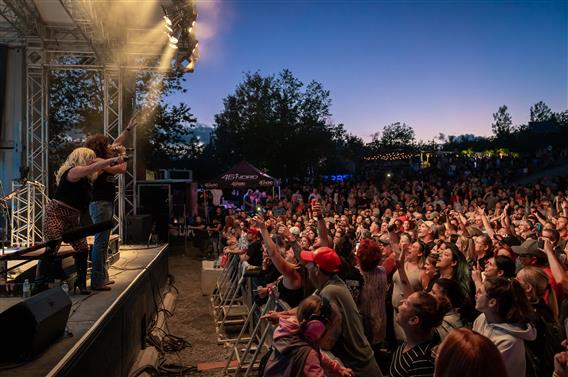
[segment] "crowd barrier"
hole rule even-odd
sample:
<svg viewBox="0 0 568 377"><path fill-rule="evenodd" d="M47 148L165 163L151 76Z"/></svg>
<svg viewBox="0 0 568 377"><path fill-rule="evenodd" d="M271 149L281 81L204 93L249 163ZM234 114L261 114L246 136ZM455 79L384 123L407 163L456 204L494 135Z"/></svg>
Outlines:
<svg viewBox="0 0 568 377"><path fill-rule="evenodd" d="M254 298L252 278L247 275L247 262L241 262L238 255L231 254L227 263L218 279L214 290L211 296L211 302L217 335L219 343L224 345L230 349L223 375L231 375L248 377L258 369L260 360L272 345L273 325L268 321L260 319L270 311L282 311L290 309L286 303L279 299L277 289L268 296L268 301L260 306ZM235 334L238 330L238 334L235 338L230 334Z"/></svg>

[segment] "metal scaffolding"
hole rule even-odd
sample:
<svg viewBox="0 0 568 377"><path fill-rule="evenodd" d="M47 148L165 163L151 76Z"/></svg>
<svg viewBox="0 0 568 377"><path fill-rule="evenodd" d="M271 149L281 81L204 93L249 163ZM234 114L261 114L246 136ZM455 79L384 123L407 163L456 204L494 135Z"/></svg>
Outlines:
<svg viewBox="0 0 568 377"><path fill-rule="evenodd" d="M33 191L43 186L43 198L49 185L48 161L49 153L49 116L49 70L69 69L92 70L102 73L103 81L103 104L104 134L114 139L122 132L125 119L124 100L126 93L134 99L135 84L124 86L125 76L144 71L166 72L170 70L191 71L198 57L197 41L191 31L197 17L195 3L191 0L147 0L154 8L154 21L161 22L165 13L174 20L175 33L179 40L177 48L169 55L164 55L162 47L167 48L168 38L161 31L159 41L140 38L140 28L135 29L109 22L104 17L116 2L110 0L0 0L0 43L15 47L22 47L26 50L25 107L25 159ZM11 204L18 209L13 211L12 243L26 245L41 240L41 219L45 202L28 195L27 203L22 196ZM136 153L125 174L120 176L115 217L120 238L124 240L124 225L126 217L136 212ZM132 14L136 14L137 2L125 2L126 6L132 6ZM45 21L47 12L54 19L67 21L63 22ZM156 27L155 23L147 28Z"/></svg>
<svg viewBox="0 0 568 377"><path fill-rule="evenodd" d="M47 202L47 194L46 187L39 182L27 181L24 185L14 182L12 186L12 191L16 193L11 200L12 205L11 224L11 244L15 246L26 247L31 246L34 242L42 237L42 229L43 209Z"/></svg>

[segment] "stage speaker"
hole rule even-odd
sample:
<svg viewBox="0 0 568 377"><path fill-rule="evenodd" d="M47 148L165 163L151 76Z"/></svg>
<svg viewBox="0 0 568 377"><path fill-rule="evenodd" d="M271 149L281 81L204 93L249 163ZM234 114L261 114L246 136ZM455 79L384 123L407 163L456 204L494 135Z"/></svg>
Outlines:
<svg viewBox="0 0 568 377"><path fill-rule="evenodd" d="M2 338L0 345L0 360L8 362L16 362L29 359L37 355L64 334L70 310L72 304L69 296L58 287L56 287L37 294L9 308L0 314L0 331Z"/></svg>
<svg viewBox="0 0 568 377"><path fill-rule="evenodd" d="M131 215L127 217L126 224L126 237L125 244L147 244L152 228L152 215Z"/></svg>

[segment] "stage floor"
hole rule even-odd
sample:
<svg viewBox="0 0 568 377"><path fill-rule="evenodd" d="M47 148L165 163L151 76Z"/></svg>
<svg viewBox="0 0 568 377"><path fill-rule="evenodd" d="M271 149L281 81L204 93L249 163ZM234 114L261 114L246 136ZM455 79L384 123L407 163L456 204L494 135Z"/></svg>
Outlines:
<svg viewBox="0 0 568 377"><path fill-rule="evenodd" d="M80 343L95 331L99 322L104 321L107 313L111 312L113 307L120 304L121 299L144 273L165 251L168 244L152 247L129 245L120 247L120 258L109 269L109 277L117 283L112 285L110 291L96 291L87 296L70 293L72 305L68 321L68 334L58 341L32 361L12 369L0 370L2 377L42 376L50 375L51 370L60 369L74 351L80 347ZM0 312L21 301L21 298L2 297L0 301ZM10 342L9 338L1 341Z"/></svg>

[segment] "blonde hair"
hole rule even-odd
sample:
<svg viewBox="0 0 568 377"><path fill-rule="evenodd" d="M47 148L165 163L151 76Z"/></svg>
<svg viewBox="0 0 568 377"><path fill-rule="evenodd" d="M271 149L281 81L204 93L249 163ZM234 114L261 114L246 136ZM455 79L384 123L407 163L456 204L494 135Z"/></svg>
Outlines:
<svg viewBox="0 0 568 377"><path fill-rule="evenodd" d="M529 300L544 298L547 291L549 292L548 301L548 305L550 308L555 319L558 319L559 313L559 309L556 295L550 284L549 276L540 268L533 266L526 266L517 273L517 279L521 279L526 284L531 286L534 297L529 297Z"/></svg>
<svg viewBox="0 0 568 377"><path fill-rule="evenodd" d="M59 185L61 178L66 171L74 167L79 166L87 166L97 157L94 151L88 148L80 147L73 150L68 156L64 163L60 167L56 173L56 184Z"/></svg>

